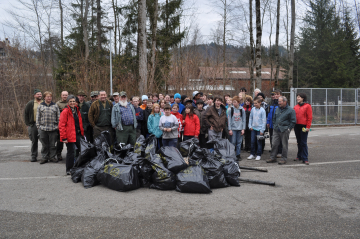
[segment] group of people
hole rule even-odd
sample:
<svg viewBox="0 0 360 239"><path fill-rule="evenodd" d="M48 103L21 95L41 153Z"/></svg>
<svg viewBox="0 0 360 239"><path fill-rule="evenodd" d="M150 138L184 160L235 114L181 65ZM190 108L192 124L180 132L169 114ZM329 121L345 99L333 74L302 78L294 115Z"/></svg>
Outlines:
<svg viewBox="0 0 360 239"><path fill-rule="evenodd" d="M64 142L67 148L66 163L66 171L69 175L79 149L81 136L91 142L104 131L108 131L111 136L112 149L115 144L135 144L137 138L141 135L147 137L154 134L158 141L158 147L165 146L179 147L180 142L197 137L201 148L212 148L208 142L220 138L227 138L234 145L237 159L241 160L241 149L250 152L248 159L260 160L265 146L265 134L270 133L271 155L268 163L277 162L284 165L287 160L288 142L290 131L294 128L298 144L297 159L308 165L307 135L311 126L312 116L311 105L306 102L306 95L302 93L297 94L297 104L293 109L289 107L286 97L282 96L281 90L274 90L271 94L271 102L267 105L265 96L258 88L254 92L254 101L252 96L246 94L247 90L241 87L240 93L232 98L229 94L221 97L196 91L190 97L177 93L173 95L150 94L128 98L127 93L123 91L113 93L109 98L105 90L91 92L91 101L85 101L86 97L85 91L79 90L76 95L72 95L65 91L61 92L61 99L54 104L52 92L47 91L43 93L37 88L34 92L34 99L29 101L25 108L25 122L28 127L29 138L32 142L31 151L31 162L36 162L38 155L38 139L42 144L42 158L39 164L62 161L62 153Z"/></svg>

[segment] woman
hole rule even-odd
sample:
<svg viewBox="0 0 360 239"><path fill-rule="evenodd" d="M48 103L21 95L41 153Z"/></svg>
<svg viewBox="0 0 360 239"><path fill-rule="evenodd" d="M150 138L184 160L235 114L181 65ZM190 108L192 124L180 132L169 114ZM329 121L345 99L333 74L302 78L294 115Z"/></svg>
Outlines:
<svg viewBox="0 0 360 239"><path fill-rule="evenodd" d="M194 111L194 107L191 105L187 105L184 112L185 112L185 119L183 120L184 132L184 141L195 137L198 138L198 137L200 133L200 122L198 116L196 115Z"/></svg>
<svg viewBox="0 0 360 239"><path fill-rule="evenodd" d="M162 136L163 132L160 130L159 125L160 119L162 115L162 114L160 111L160 105L156 103L154 104L153 105L151 114L148 118L147 125L149 134L154 134L158 140L158 147L159 149L162 145Z"/></svg>
<svg viewBox="0 0 360 239"><path fill-rule="evenodd" d="M294 131L296 136L298 148L297 158L293 161L300 161L300 160L307 165L309 165L308 156L308 150L307 143L308 133L310 129L312 120L312 108L310 104L306 103L307 97L305 93L298 93L297 96L297 103L298 103L294 108L296 115L296 124L294 128Z"/></svg>
<svg viewBox="0 0 360 239"><path fill-rule="evenodd" d="M250 152L251 148L251 131L249 127L249 119L252 107L253 101L252 97L248 95L246 95L245 98L245 102L243 107L245 111L246 116L246 120L245 137L245 146L244 150L248 152Z"/></svg>
<svg viewBox="0 0 360 239"><path fill-rule="evenodd" d="M79 151L80 148L80 137L84 135L84 133L81 115L79 108L76 105L76 99L74 95L69 95L67 98L68 105L65 107L60 116L59 127L60 137L60 141L66 144L67 148L66 163L66 171L67 175L70 175L70 169L74 166L75 152L75 144Z"/></svg>

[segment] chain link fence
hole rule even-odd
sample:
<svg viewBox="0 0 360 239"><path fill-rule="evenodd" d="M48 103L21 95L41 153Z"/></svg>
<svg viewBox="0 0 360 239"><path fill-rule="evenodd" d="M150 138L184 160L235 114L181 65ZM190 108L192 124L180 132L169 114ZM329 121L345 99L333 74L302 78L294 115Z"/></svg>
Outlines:
<svg viewBox="0 0 360 239"><path fill-rule="evenodd" d="M313 125L330 125L353 124L358 124L358 119L360 119L359 103L360 89L350 88L292 88L290 92L290 105L293 107L296 103L296 93L306 93L308 102L312 105L313 115Z"/></svg>

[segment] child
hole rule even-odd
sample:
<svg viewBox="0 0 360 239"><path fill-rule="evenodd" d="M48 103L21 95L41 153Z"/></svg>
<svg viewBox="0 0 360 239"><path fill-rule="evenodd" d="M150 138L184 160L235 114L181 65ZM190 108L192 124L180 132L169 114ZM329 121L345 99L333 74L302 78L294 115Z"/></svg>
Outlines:
<svg viewBox="0 0 360 239"><path fill-rule="evenodd" d="M245 137L245 151L250 152L251 148L251 131L248 126L249 126L249 120L252 107L253 100L251 96L247 95L246 94L245 101L245 102L243 107L245 111L246 116L246 120Z"/></svg>
<svg viewBox="0 0 360 239"><path fill-rule="evenodd" d="M183 119L183 115L178 112L179 108L178 104L174 103L172 106L172 115L173 115L177 118L178 124L179 125L178 128L178 145L181 141L182 143L183 129L183 124L182 126Z"/></svg>
<svg viewBox="0 0 360 239"><path fill-rule="evenodd" d="M229 98L231 97L227 98L226 103L226 109L228 109L232 106L233 98Z"/></svg>
<svg viewBox="0 0 360 239"><path fill-rule="evenodd" d="M170 95L170 105L174 103L175 99L174 101L174 95Z"/></svg>
<svg viewBox="0 0 360 239"><path fill-rule="evenodd" d="M160 130L159 125L160 119L162 115L160 111L160 107L159 104L155 103L154 105L153 103L152 111L148 119L147 124L149 134L154 134L158 140L158 147L159 149L162 145L162 136L163 132Z"/></svg>
<svg viewBox="0 0 360 239"><path fill-rule="evenodd" d="M166 102L165 104L165 100L160 100L159 104L160 106L160 110L163 115L164 113L164 109Z"/></svg>
<svg viewBox="0 0 360 239"><path fill-rule="evenodd" d="M205 119L204 113L205 115L205 109L203 108L204 104L204 101L200 99L201 100L197 100L196 104L197 108L194 111L194 112L198 117L200 122L200 126L199 143L201 148L206 148L206 143L207 141L205 136L207 133L207 128L204 122L204 117Z"/></svg>
<svg viewBox="0 0 360 239"><path fill-rule="evenodd" d="M195 137L198 138L198 137L200 133L200 124L198 116L194 113L194 107L191 105L187 105L185 109L185 119L183 120L184 130L184 141Z"/></svg>
<svg viewBox="0 0 360 239"><path fill-rule="evenodd" d="M149 116L151 115L153 103L150 100L147 104L147 108L145 109L143 113L144 117L142 123L142 135L146 138L148 137L150 133L149 134L147 124Z"/></svg>
<svg viewBox="0 0 360 239"><path fill-rule="evenodd" d="M164 107L164 109L165 115L161 116L159 124L159 128L162 132L163 130L162 142L163 146L171 146L176 147L177 145L177 141L178 135L177 133L179 125L177 118L173 115L171 113L171 106L167 103Z"/></svg>
<svg viewBox="0 0 360 239"><path fill-rule="evenodd" d="M139 106L139 97L136 96L132 98L132 103L134 107L135 111L136 118L137 122L136 137L137 139L140 136L141 132L142 125L144 117L144 113L142 109Z"/></svg>
<svg viewBox="0 0 360 239"><path fill-rule="evenodd" d="M142 103L140 107L143 111L144 110L147 108L148 96L146 95L142 95Z"/></svg>
<svg viewBox="0 0 360 239"><path fill-rule="evenodd" d="M261 104L262 100L258 98L254 100L254 106L251 111L249 121L249 128L251 131L251 154L247 159L251 160L251 159L255 158L255 154L257 155L255 160L259 160L261 159L262 149L263 140L257 140L257 135L263 135L266 127L266 114L265 110L261 106ZM256 148L255 144L257 144L257 152L255 152Z"/></svg>
<svg viewBox="0 0 360 239"><path fill-rule="evenodd" d="M245 131L246 125L246 117L245 110L240 105L241 100L238 96L234 96L236 97L233 97L233 106L231 106L228 110L227 114L228 118L228 126L229 134L231 138L231 143L235 146L236 150L236 156L238 161L242 160L241 159L240 152L241 154L241 145Z"/></svg>

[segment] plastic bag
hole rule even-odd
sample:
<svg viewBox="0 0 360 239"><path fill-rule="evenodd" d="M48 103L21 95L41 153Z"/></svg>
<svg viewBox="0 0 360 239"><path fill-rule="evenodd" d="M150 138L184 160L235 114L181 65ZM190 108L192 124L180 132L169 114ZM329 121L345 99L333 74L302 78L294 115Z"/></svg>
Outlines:
<svg viewBox="0 0 360 239"><path fill-rule="evenodd" d="M150 160L150 155L154 155L156 154L157 144L157 139L155 135L151 135L146 139L145 144L146 144L145 153L145 158L149 160Z"/></svg>
<svg viewBox="0 0 360 239"><path fill-rule="evenodd" d="M182 170L187 168L188 166L184 160L178 149L174 147L170 146L165 146L160 148L160 153L167 169L176 174L177 173Z"/></svg>
<svg viewBox="0 0 360 239"><path fill-rule="evenodd" d="M177 182L176 187L176 191L182 192L185 193L210 193L212 192L210 188L209 182L207 176L204 171L204 169L200 166L191 166L179 172L176 176L176 180Z"/></svg>
<svg viewBox="0 0 360 239"><path fill-rule="evenodd" d="M201 160L199 165L203 167L208 177L210 188L219 188L228 187L229 185L226 180L224 174L223 170L223 166L221 162L215 159L215 155L211 154L212 153L208 153L204 156L207 158Z"/></svg>
<svg viewBox="0 0 360 239"><path fill-rule="evenodd" d="M161 160L159 154L153 155L150 154L150 158L149 160L154 171L155 171L152 176L152 182L150 186L150 188L164 190L172 190L176 188L176 182L175 175L165 167Z"/></svg>
<svg viewBox="0 0 360 239"><path fill-rule="evenodd" d="M83 174L81 178L82 183L85 188L90 188L98 184L99 183L96 177L97 174L103 166L106 158L106 156L105 152L101 151L97 153L99 154L92 160L92 161L88 163L84 169Z"/></svg>
<svg viewBox="0 0 360 239"><path fill-rule="evenodd" d="M240 169L237 163L233 161L227 161L223 166L223 171L227 182L232 186L240 186L239 181L240 173Z"/></svg>
<svg viewBox="0 0 360 239"><path fill-rule="evenodd" d="M135 169L133 165L125 165L117 163L107 163L97 174L97 178L104 186L114 190L123 192L133 190L140 188L140 183L137 170Z"/></svg>
<svg viewBox="0 0 360 239"><path fill-rule="evenodd" d="M180 143L180 152L183 157L187 157L190 153L191 156L192 151L195 150L195 145L197 145L199 144L199 140L197 138L193 138L188 140L187 140Z"/></svg>
<svg viewBox="0 0 360 239"><path fill-rule="evenodd" d="M93 159L97 154L96 147L92 144L86 141L85 139L81 138L80 141L80 152L79 156L76 161L74 165L74 167L78 167L85 164Z"/></svg>
<svg viewBox="0 0 360 239"><path fill-rule="evenodd" d="M138 158L139 162L140 177L141 185L144 187L150 187L151 183L152 173L153 175L154 171L149 161L144 158Z"/></svg>
<svg viewBox="0 0 360 239"><path fill-rule="evenodd" d="M110 131L103 131L98 137L94 139L94 144L96 148L101 149L105 146L105 147L110 148L111 142L111 136L109 132Z"/></svg>
<svg viewBox="0 0 360 239"><path fill-rule="evenodd" d="M85 166L81 167L74 167L70 169L71 178L74 183L76 183L80 182L84 171Z"/></svg>
<svg viewBox="0 0 360 239"><path fill-rule="evenodd" d="M135 144L134 147L134 152L141 156L145 156L145 150L146 146L145 141L145 137L142 135L140 135L137 139Z"/></svg>
<svg viewBox="0 0 360 239"><path fill-rule="evenodd" d="M114 154L119 157L122 158L124 158L128 152L134 151L133 150L133 146L130 144L124 145L121 143L117 144L116 144L114 148Z"/></svg>
<svg viewBox="0 0 360 239"><path fill-rule="evenodd" d="M215 154L223 156L236 156L235 150L235 146L227 139L215 139L206 143L213 143L214 145Z"/></svg>

